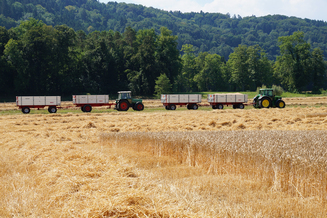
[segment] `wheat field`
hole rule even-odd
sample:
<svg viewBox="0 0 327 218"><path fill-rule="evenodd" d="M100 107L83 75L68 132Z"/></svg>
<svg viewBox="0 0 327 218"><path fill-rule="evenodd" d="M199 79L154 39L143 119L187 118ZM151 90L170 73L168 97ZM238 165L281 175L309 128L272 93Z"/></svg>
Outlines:
<svg viewBox="0 0 327 218"><path fill-rule="evenodd" d="M326 200L327 185L326 176L326 159L327 107L323 106L292 107L283 109L216 110L143 112L77 113L35 114L16 114L0 116L0 217L323 217L327 217ZM319 98L314 104L323 104ZM155 106L156 101L148 105Z"/></svg>

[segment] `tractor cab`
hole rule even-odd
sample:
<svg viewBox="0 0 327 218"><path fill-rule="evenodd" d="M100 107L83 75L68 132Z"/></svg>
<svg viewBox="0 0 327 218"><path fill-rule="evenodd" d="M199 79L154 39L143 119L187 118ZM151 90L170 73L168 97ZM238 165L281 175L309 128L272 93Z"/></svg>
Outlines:
<svg viewBox="0 0 327 218"><path fill-rule="evenodd" d="M131 91L121 91L119 92L118 93L118 99L131 99Z"/></svg>
<svg viewBox="0 0 327 218"><path fill-rule="evenodd" d="M274 93L273 89L260 89L259 94L259 95L263 96L267 96L272 97L274 96Z"/></svg>

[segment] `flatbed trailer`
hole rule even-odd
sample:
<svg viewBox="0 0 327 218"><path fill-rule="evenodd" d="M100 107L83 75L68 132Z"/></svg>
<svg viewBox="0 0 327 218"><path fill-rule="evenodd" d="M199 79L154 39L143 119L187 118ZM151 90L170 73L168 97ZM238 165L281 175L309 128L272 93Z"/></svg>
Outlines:
<svg viewBox="0 0 327 218"><path fill-rule="evenodd" d="M16 105L21 109L24 114L26 114L30 113L30 109L32 108L36 108L38 109L46 107L48 107L48 112L51 113L55 113L57 112L57 108L59 108L61 104L61 96L16 96Z"/></svg>
<svg viewBox="0 0 327 218"><path fill-rule="evenodd" d="M80 107L83 112L90 112L92 111L92 107L97 107L108 106L110 109L112 105L116 105L116 103L110 102L109 101L109 95L72 95L73 103L76 107Z"/></svg>
<svg viewBox="0 0 327 218"><path fill-rule="evenodd" d="M192 110L190 109L197 110L198 108L200 102L201 104L202 99L202 95L200 94L164 94L162 95L161 96L161 101L166 110L176 110L176 107L177 105L182 106L187 106L187 109Z"/></svg>
<svg viewBox="0 0 327 218"><path fill-rule="evenodd" d="M208 102L212 107L214 109L223 109L225 104L227 106L231 106L235 109L239 108L240 109L244 109L245 105L247 105L248 99L248 95L244 94L209 94L207 100L208 98Z"/></svg>

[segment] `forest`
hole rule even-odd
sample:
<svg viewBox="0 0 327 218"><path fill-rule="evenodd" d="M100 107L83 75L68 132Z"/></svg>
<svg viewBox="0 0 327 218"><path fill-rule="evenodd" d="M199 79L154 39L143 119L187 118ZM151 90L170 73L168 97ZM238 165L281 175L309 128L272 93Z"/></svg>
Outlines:
<svg viewBox="0 0 327 218"><path fill-rule="evenodd" d="M249 20L257 20L257 26L262 18L247 18L218 14L202 14L218 17L205 19L199 23L191 20L202 13L191 13L167 12L137 5L112 3L104 4L94 0L56 1L27 0L19 1L0 0L1 4L0 27L0 82L1 90L0 97L19 95L57 95L68 96L74 94L112 94L120 90L131 90L137 96L153 96L165 92L236 91L256 90L256 87L278 85L291 92L311 91L317 94L327 87L324 42L315 43L309 37L312 31L301 31L285 28L283 35L275 34L276 40L266 41L275 46L273 50L266 49L267 44L257 41L261 38L254 34L262 34L261 30L253 29L253 43L249 43L243 38L246 29L254 28ZM223 35L233 28L231 24L225 31L201 35L197 37L193 33L204 28L225 28L215 22L221 19L229 22L238 20L235 31L228 36ZM322 40L318 33L322 33L326 27L325 22L283 17L284 21L289 19L306 22L308 27L317 29L316 40ZM132 8L139 8L139 11L130 11L130 15L113 22L117 26L109 26L109 19L115 19ZM215 38L218 47L230 46L230 50L211 50L216 48L210 40L206 41L210 34ZM161 13L176 19L168 23L157 24ZM267 35L280 28L277 24L266 29ZM193 36L186 40L182 32L187 29L192 32ZM230 45L220 40L224 37L227 41L237 37L241 37ZM241 21L249 24L242 27L244 31L237 30ZM265 17L277 21L278 15ZM77 17L81 9L85 16ZM135 17L134 15L142 12L143 17ZM179 25L184 23L187 28L183 30ZM150 16L155 13L150 20L143 16ZM101 14L107 15L108 20L104 19ZM100 19L93 19L96 13ZM93 8L92 17L89 11ZM161 21L169 22L168 18ZM22 10L16 10L19 5ZM147 26L142 24L147 20ZM211 20L212 25L206 24ZM237 35L238 31L243 35Z"/></svg>
<svg viewBox="0 0 327 218"><path fill-rule="evenodd" d="M137 31L143 29L154 29L156 34L159 34L162 26L167 27L174 35L178 36L177 43L178 50L181 50L182 46L186 44L192 44L196 55L202 52L208 52L211 54L218 54L227 60L229 56L239 44L250 46L258 45L266 51L268 59L273 60L279 55L278 38L282 36L287 36L291 35L296 31L300 31L304 32L304 40L309 43L313 49L318 47L324 52L324 56L327 57L327 23L322 21L283 16L284 15L272 15L260 17L251 16L242 18L241 16L235 15L216 13L193 12L187 13L182 13L179 11L166 11L140 5L113 2L101 3L95 0L0 0L0 25L9 29L13 27L17 27L21 21L24 21L31 17L38 20L42 20L45 24L54 26L59 25L66 25L74 29L75 31L82 30L87 34L95 31L107 31L111 30L123 33L128 26Z"/></svg>

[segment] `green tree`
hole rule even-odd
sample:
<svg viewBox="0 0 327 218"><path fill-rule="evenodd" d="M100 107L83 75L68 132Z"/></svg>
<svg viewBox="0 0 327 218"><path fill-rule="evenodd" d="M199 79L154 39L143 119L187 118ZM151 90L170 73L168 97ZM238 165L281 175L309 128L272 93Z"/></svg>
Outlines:
<svg viewBox="0 0 327 218"><path fill-rule="evenodd" d="M161 94L169 94L171 91L172 85L169 79L166 74L162 74L157 78L155 88L155 95L158 97L160 97Z"/></svg>
<svg viewBox="0 0 327 218"><path fill-rule="evenodd" d="M179 75L175 84L178 88L178 92L179 91L189 92L196 91L196 84L194 80L194 76L197 74L195 58L194 50L193 45L187 44L183 46L181 51L184 52L182 59L183 66L182 73Z"/></svg>
<svg viewBox="0 0 327 218"><path fill-rule="evenodd" d="M306 89L307 84L308 86L308 81L311 77L312 72L310 68L312 68L311 61L310 45L304 40L304 32L294 32L293 35L280 37L278 40L280 44L279 46L281 55L277 57L277 60L275 66L275 74L281 78L281 84L287 87L288 91L299 92Z"/></svg>

